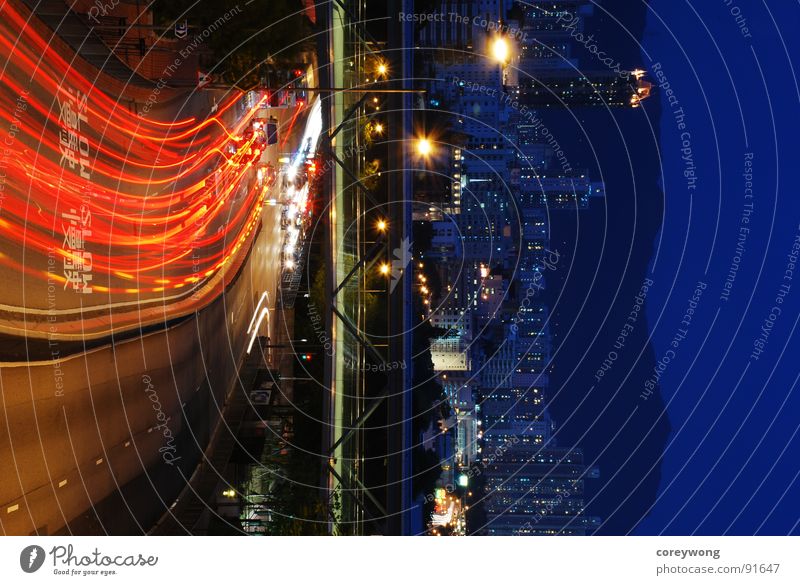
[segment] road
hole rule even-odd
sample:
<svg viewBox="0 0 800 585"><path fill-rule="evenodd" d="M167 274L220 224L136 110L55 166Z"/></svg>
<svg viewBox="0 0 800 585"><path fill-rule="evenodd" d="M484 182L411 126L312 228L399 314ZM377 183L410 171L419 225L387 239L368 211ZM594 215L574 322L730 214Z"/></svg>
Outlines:
<svg viewBox="0 0 800 585"><path fill-rule="evenodd" d="M254 165L241 165L231 176L220 154L169 183L168 199L156 206L158 228L142 233L132 212L126 225L116 212L104 218L102 198L75 199L80 169L56 169L58 151L33 144L35 132L15 132L6 175L24 172L27 157L42 165L27 171L27 182L7 181L0 217L3 261L0 318L7 334L18 334L21 322L28 339L16 344L28 348L35 340L28 321L47 323L52 311L59 311L55 323L84 340L81 329L104 325L107 331L134 330L122 341L98 334L95 348L74 353L76 340L46 334L47 359L0 362L0 516L0 531L5 534L70 532L69 522L91 516L92 505L134 481L138 494L113 512L128 519L113 526L134 525L144 531L162 514L193 469L233 384L250 340L247 331L262 295L269 293L268 309L274 310L280 274L280 253L284 238L280 206L261 203L281 197L276 186L259 183ZM129 198L143 197L154 182L191 167L200 152L247 129L254 98L214 90L189 93L186 100L154 110L152 122L168 123L180 109L180 130L170 127L166 137L181 135L190 125L206 124L174 154L191 160L170 169L119 166L120 173L85 183L93 194L111 189L111 204L124 199L115 188L130 188ZM53 288L52 249L61 249L62 193L72 190L73 205L89 204L93 222L84 250L95 253L90 294L76 292L62 282ZM41 144L59 139L45 118L54 101L45 81L31 85L29 106L13 126L39 130ZM153 161L139 137L102 140L99 125L84 133L90 144L109 148L108 161L116 155ZM283 154L297 149L305 120L292 110L274 110L283 135L294 121L297 129L285 143L267 147L263 160L277 167ZM0 19L3 42L5 79L27 79L31 70L14 61L21 53L12 41L20 35L11 17ZM174 216L206 205L199 244L193 246L201 260L200 266L186 262L186 230ZM202 182L205 190L211 178L235 186L211 204L195 192L174 200L174 193ZM179 299L157 280L191 279L196 272L204 275ZM179 259L164 266L139 270L146 262L160 257ZM257 334L274 337L274 319L264 319ZM51 172L63 179L66 189L48 188L45 183ZM148 254L142 251L143 238L162 238ZM114 240L121 233L130 253L121 256ZM1 86L2 98L16 103L10 83ZM105 313L72 310L111 304ZM166 321L168 329L143 330L144 325ZM97 109L106 97L93 90ZM103 158L98 156L93 170L103 168ZM99 260L104 255L109 261L107 272ZM59 255L56 264L60 273L64 254ZM171 322L176 313L190 317ZM178 303L187 299L190 304L177 310ZM36 168L49 169L39 178ZM47 104L43 111L33 103ZM161 310L146 313L152 305Z"/></svg>

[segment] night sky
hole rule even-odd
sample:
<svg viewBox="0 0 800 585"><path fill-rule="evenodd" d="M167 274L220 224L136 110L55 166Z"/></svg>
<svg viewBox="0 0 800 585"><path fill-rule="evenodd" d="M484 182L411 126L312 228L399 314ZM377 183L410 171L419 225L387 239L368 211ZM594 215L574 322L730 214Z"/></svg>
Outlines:
<svg viewBox="0 0 800 585"><path fill-rule="evenodd" d="M800 95L792 65L798 55L798 42L790 37L800 18L799 6L782 5L770 15L764 5L745 3L735 13L746 19L747 33L721 3L657 1L635 10L628 1L602 4L629 32L600 10L587 26L608 52L647 69L649 81L670 83L672 103L664 85L640 110L575 111L583 131L566 111L554 115L575 139L568 147L580 163L603 174L607 196L579 215L561 212L552 216L552 244L569 253L550 292L556 319L556 359L551 391L560 444L578 444L601 469L601 480L590 483L589 511L604 519L600 534L782 534L798 532L792 505L797 496L797 367L793 359L800 292L790 278L792 245L799 233L800 207L790 185L798 149L793 140L799 129L795 112ZM595 374L609 354L646 278L654 282L646 294L646 311L606 375L596 381ZM648 395L645 383L658 378L658 392ZM732 269L736 272L726 296L722 294Z"/></svg>

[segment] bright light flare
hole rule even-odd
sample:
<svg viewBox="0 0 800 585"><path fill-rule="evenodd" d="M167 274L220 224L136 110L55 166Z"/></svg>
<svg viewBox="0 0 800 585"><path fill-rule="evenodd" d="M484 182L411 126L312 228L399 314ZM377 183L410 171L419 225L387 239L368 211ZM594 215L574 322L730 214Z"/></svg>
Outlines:
<svg viewBox="0 0 800 585"><path fill-rule="evenodd" d="M498 37L493 41L491 48L493 58L500 63L505 63L508 61L510 53L510 47L508 41L502 37Z"/></svg>
<svg viewBox="0 0 800 585"><path fill-rule="evenodd" d="M425 156L429 156L433 150L432 145L429 139L425 138L420 138L417 142L417 151L420 155Z"/></svg>

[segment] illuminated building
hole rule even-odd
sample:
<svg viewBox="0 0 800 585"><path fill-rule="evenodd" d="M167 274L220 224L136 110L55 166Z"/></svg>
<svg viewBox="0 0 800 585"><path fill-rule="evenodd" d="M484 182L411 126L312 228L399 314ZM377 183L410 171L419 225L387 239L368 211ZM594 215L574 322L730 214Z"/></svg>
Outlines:
<svg viewBox="0 0 800 585"><path fill-rule="evenodd" d="M538 172L534 169L522 168L519 176L520 205L525 208L540 207L550 210L580 210L589 208L590 197L602 197L606 193L602 182L593 182L586 171L561 172L548 170L543 172Z"/></svg>
<svg viewBox="0 0 800 585"><path fill-rule="evenodd" d="M597 478L597 469L588 467L584 464L582 451L575 449L551 447L542 448L534 444L520 445L513 445L496 460L491 461L485 456L486 496L485 510L487 515L486 535L585 535L601 524L599 518L585 515L584 484L586 478Z"/></svg>
<svg viewBox="0 0 800 585"><path fill-rule="evenodd" d="M635 74L621 75L611 70L588 72L570 67L537 71L533 71L530 76L521 77L519 85L512 90L519 102L533 108L566 107L570 108L598 106L605 107L635 107L650 94L651 84Z"/></svg>

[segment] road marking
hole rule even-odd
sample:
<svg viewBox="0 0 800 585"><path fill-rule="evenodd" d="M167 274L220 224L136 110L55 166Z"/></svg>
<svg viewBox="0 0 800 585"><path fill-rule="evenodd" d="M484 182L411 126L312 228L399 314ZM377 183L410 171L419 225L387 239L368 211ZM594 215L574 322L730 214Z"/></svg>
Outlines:
<svg viewBox="0 0 800 585"><path fill-rule="evenodd" d="M60 488L65 486L68 482L68 480L67 479L63 479L65 480L61 480L58 484L59 489Z"/></svg>
<svg viewBox="0 0 800 585"><path fill-rule="evenodd" d="M14 504L16 505L9 506L7 509L7 513L9 514L18 510L19 508L19 504Z"/></svg>
<svg viewBox="0 0 800 585"><path fill-rule="evenodd" d="M125 447L131 446L130 445L130 441L125 441L124 446Z"/></svg>
<svg viewBox="0 0 800 585"><path fill-rule="evenodd" d="M97 459L95 463L96 465L100 465L103 461L103 458L98 458L100 459Z"/></svg>

